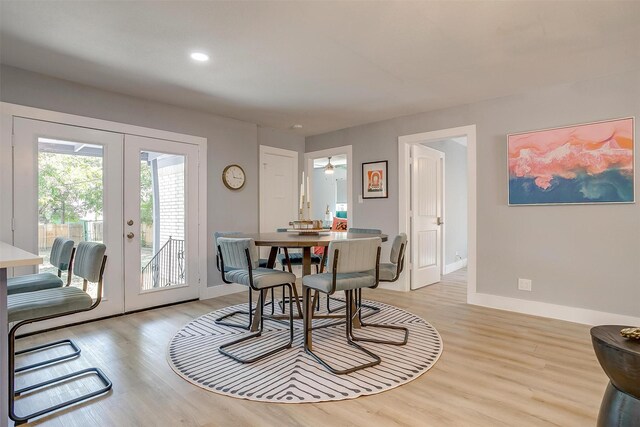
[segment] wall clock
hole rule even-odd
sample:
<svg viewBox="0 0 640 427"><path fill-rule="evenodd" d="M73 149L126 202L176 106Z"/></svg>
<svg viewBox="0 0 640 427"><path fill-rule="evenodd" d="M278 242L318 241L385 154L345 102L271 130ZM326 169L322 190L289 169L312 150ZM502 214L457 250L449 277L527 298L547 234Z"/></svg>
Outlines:
<svg viewBox="0 0 640 427"><path fill-rule="evenodd" d="M246 176L244 171L239 165L233 164L229 165L223 170L222 177L223 182L226 187L231 190L238 190L242 188L245 184Z"/></svg>

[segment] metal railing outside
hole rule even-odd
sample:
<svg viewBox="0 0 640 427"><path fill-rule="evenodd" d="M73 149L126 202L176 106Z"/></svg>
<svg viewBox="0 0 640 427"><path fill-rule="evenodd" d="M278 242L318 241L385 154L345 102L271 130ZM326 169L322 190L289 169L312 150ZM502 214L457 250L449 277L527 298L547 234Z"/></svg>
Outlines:
<svg viewBox="0 0 640 427"><path fill-rule="evenodd" d="M142 290L149 290L158 288L185 284L185 240L169 238L167 241L146 265L141 269L141 282Z"/></svg>

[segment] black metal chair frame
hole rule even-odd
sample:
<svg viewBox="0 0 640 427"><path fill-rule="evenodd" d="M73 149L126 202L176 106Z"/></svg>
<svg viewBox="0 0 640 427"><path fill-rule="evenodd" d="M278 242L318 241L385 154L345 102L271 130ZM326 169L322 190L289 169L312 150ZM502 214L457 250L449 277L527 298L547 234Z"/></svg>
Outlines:
<svg viewBox="0 0 640 427"><path fill-rule="evenodd" d="M284 252L286 264L282 264L282 270L285 271L285 265L287 268L289 273L293 273L291 261L289 255L288 248L282 248ZM294 291L294 298L298 312L301 317L302 314L302 308L300 304L301 299L298 294L295 288L295 283L292 284ZM285 305L287 303L287 299L284 294L284 287L283 289L283 298L279 303L282 313L284 313ZM321 271L322 267L319 268L319 264L315 264L317 274ZM320 264L324 265L325 257L324 253ZM320 302L318 298L317 305L317 310L321 309L320 308ZM272 288L272 301L274 297Z"/></svg>
<svg viewBox="0 0 640 427"><path fill-rule="evenodd" d="M362 328L370 327L404 331L404 338L400 341L391 341L369 338L355 337L352 333L352 339L355 341L368 342L400 346L405 345L408 341L409 332L407 328L403 327L381 324L367 323L363 321L362 308L364 306L362 303L362 289L358 289L356 293L357 303L357 314ZM399 277L403 269L404 259L404 244L402 244L400 248L396 275L394 279L386 282L395 282ZM377 286L371 287L376 289Z"/></svg>
<svg viewBox="0 0 640 427"><path fill-rule="evenodd" d="M248 306L249 310L236 310L232 312L219 317L214 320L216 324L231 327L247 330L251 330L252 318L255 310L253 307L253 303L252 290L250 287L248 290ZM246 315L248 316L248 325L244 325L232 322L225 320L239 314ZM216 264L218 271L222 271L220 264L220 257L217 253L216 258ZM271 314L274 314L274 299L273 290L272 288ZM266 304L263 300L263 305L267 305Z"/></svg>
<svg viewBox="0 0 640 427"><path fill-rule="evenodd" d="M70 346L73 350L72 352L61 356L45 360L15 369L16 373L22 372L44 366L79 357L81 350L71 339L65 339L25 349L15 352L16 356L40 351L64 345ZM67 280L66 287L71 286L73 263L76 249L75 246L72 250L69 262L69 266L67 272ZM58 268L58 277L61 278L62 271ZM15 338L20 340L20 337Z"/></svg>
<svg viewBox="0 0 640 427"><path fill-rule="evenodd" d="M278 352L292 347L294 334L293 309L293 291L291 283L285 283L263 288L256 288L253 281L253 270L249 248L245 248L245 254L248 268L249 278L249 290L259 291L259 299L258 304L264 305L264 301L266 293L269 289L282 286L289 288L289 339L287 343L283 345L263 352L249 359L244 359L230 353L227 348L239 343L262 336L265 317L269 318L271 316L265 316L264 310L260 310L260 325L259 330L219 346L218 350L222 354L240 363L247 364L263 359ZM224 260L220 246L218 246L218 254L220 258L222 280L228 284L234 283L226 279L224 264Z"/></svg>
<svg viewBox="0 0 640 427"><path fill-rule="evenodd" d="M312 336L313 325L312 320L311 288L303 286L304 310L303 325L304 323L304 350L328 370L333 373L338 375L347 374L363 369L381 364L381 358L374 353L356 343L358 339L354 339L353 328L353 318L359 314L353 314L354 296L354 290L345 290L346 300L345 310L346 310L345 322L346 328L346 337L347 343L373 359L373 361L344 369L338 369L332 366L313 351ZM337 270L339 255L339 249L335 249L334 253L332 273L332 286L327 295L331 295L336 292L337 276ZM375 284L373 288L377 287L379 280L379 265L381 248L378 246L376 258L375 279Z"/></svg>
<svg viewBox="0 0 640 427"><path fill-rule="evenodd" d="M9 415L16 425L25 423L32 419L108 392L112 387L112 383L104 373L98 368L88 368L15 390L15 373L46 365L70 358L70 357L57 358L20 368L15 370L15 356L20 354L66 343L70 343L79 356L79 348L69 340L64 340L17 352L15 350L16 331L24 325L93 310L100 304L102 298L103 276L107 258L104 254L102 262L98 283L96 300L89 308L50 315L32 319L28 319L17 322L9 331L8 342L9 370L8 368L9 382ZM101 388L74 398L29 414L24 416L15 415L15 397L31 391L89 374L95 374L103 384ZM83 288L86 292L88 282L84 278Z"/></svg>

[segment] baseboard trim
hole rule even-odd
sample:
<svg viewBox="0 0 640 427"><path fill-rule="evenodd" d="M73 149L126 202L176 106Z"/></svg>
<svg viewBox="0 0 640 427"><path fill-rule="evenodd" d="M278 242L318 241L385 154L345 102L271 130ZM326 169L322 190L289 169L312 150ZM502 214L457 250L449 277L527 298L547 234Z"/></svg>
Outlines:
<svg viewBox="0 0 640 427"><path fill-rule="evenodd" d="M448 264L445 265L444 270L444 274L448 274L463 268L467 266L468 262L468 258L464 258L452 263Z"/></svg>
<svg viewBox="0 0 640 427"><path fill-rule="evenodd" d="M225 284L219 285L209 286L200 290L200 300L204 300L214 298L239 292L246 291L247 287L242 285L236 284Z"/></svg>
<svg viewBox="0 0 640 427"><path fill-rule="evenodd" d="M631 316L593 310L583 308L566 306L529 300L525 300L482 293L473 293L468 295L467 301L469 304L532 315L590 325L614 324L625 325L640 325L640 317Z"/></svg>

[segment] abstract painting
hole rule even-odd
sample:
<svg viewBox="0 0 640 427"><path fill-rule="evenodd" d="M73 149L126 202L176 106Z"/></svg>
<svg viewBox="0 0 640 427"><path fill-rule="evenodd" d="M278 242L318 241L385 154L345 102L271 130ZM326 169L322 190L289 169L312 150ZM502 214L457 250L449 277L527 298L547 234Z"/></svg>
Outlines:
<svg viewBox="0 0 640 427"><path fill-rule="evenodd" d="M634 118L625 118L599 122L575 125L565 127L508 135L509 205L570 204L605 203L634 203Z"/></svg>

